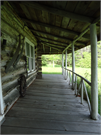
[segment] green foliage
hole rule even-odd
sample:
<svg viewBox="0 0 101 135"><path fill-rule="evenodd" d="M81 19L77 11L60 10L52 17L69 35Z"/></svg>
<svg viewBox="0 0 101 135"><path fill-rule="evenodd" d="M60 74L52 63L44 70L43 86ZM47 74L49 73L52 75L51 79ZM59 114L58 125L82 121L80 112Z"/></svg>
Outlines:
<svg viewBox="0 0 101 135"><path fill-rule="evenodd" d="M101 68L101 58L98 58L98 67Z"/></svg>
<svg viewBox="0 0 101 135"><path fill-rule="evenodd" d="M75 64L77 67L86 68L91 68L91 50L90 46L88 46L84 48L79 50L75 51ZM55 65L60 65L61 67L62 63L62 54L57 54L59 55L42 55L42 65L45 66L49 64L55 63L53 64ZM101 42L98 42L98 46L97 44L98 50L98 67L100 67L101 69ZM68 54L67 55L67 65L68 67L72 66L72 53ZM64 66L65 64L65 53L64 55Z"/></svg>
<svg viewBox="0 0 101 135"><path fill-rule="evenodd" d="M47 63L46 59L44 55L43 54L41 58L42 60L42 66L46 66L47 64Z"/></svg>
<svg viewBox="0 0 101 135"><path fill-rule="evenodd" d="M52 64L54 61L54 65L60 65L61 67L62 60L61 62L62 58L60 53L59 55L42 55L42 64L43 66L47 66L48 64Z"/></svg>
<svg viewBox="0 0 101 135"><path fill-rule="evenodd" d="M78 63L76 63L76 67L77 66L85 68L90 68L91 66L91 54L87 52L83 52L83 58L78 61Z"/></svg>

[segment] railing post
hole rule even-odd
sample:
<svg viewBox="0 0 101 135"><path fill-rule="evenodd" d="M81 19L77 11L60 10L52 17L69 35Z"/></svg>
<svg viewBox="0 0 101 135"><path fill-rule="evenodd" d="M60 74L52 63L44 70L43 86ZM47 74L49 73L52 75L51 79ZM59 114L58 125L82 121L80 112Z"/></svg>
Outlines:
<svg viewBox="0 0 101 135"><path fill-rule="evenodd" d="M72 71L75 72L75 62L74 49L74 41L72 44ZM72 72L72 87L74 90L74 86L75 76Z"/></svg>
<svg viewBox="0 0 101 135"><path fill-rule="evenodd" d="M75 96L77 93L77 76L75 74Z"/></svg>
<svg viewBox="0 0 101 135"><path fill-rule="evenodd" d="M81 104L83 104L83 79L81 82Z"/></svg>
<svg viewBox="0 0 101 135"><path fill-rule="evenodd" d="M64 75L64 53L62 53L62 75Z"/></svg>
<svg viewBox="0 0 101 135"><path fill-rule="evenodd" d="M67 69L66 71L67 67L67 49L65 52L65 69L66 67L65 72L65 81L67 78Z"/></svg>
<svg viewBox="0 0 101 135"><path fill-rule="evenodd" d="M68 79L68 69L67 71L67 81Z"/></svg>
<svg viewBox="0 0 101 135"><path fill-rule="evenodd" d="M90 102L87 91L84 81L83 80L83 84L86 95L88 104L89 110L91 115L91 107Z"/></svg>
<svg viewBox="0 0 101 135"><path fill-rule="evenodd" d="M92 119L96 119L94 120L98 119L98 87L97 72L97 37L96 28L96 24L91 24L90 27L90 34L91 48L91 115Z"/></svg>
<svg viewBox="0 0 101 135"><path fill-rule="evenodd" d="M69 71L69 86L70 84L71 78L70 73Z"/></svg>

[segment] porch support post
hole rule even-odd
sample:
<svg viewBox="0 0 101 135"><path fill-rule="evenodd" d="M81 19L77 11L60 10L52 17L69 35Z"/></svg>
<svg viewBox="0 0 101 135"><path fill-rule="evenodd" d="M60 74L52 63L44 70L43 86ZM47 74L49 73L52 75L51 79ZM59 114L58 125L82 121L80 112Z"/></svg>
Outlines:
<svg viewBox="0 0 101 135"><path fill-rule="evenodd" d="M64 53L62 53L62 75L64 75Z"/></svg>
<svg viewBox="0 0 101 135"><path fill-rule="evenodd" d="M65 68L67 69L67 49L65 52ZM65 81L67 78L67 71L66 69L65 72Z"/></svg>
<svg viewBox="0 0 101 135"><path fill-rule="evenodd" d="M75 72L75 61L74 48L74 41L72 44L72 71ZM72 86L73 90L74 88L73 84L74 86L75 76L72 72Z"/></svg>
<svg viewBox="0 0 101 135"><path fill-rule="evenodd" d="M0 125L3 123L4 119L4 109L3 98L2 89L1 76L1 68L0 71Z"/></svg>
<svg viewBox="0 0 101 135"><path fill-rule="evenodd" d="M96 28L96 24L91 24L90 27L90 33L91 47L91 118L96 120L98 117L98 85L97 82L98 84L97 75L97 37Z"/></svg>

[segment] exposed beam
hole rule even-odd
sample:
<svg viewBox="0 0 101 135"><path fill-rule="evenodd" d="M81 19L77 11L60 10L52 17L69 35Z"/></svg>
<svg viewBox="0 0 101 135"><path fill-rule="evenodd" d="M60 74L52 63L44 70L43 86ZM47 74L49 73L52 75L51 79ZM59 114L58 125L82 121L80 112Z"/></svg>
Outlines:
<svg viewBox="0 0 101 135"><path fill-rule="evenodd" d="M41 34L46 34L44 35L50 36L54 38L55 37L62 40L66 40L68 42L72 42L72 39L70 39L63 37L58 36L50 34L45 32L39 31L32 29L29 28L30 30ZM81 42L76 42L82 45L85 45L85 43ZM35 37L35 34L34 35ZM81 36L80 35L80 37L81 37Z"/></svg>
<svg viewBox="0 0 101 135"><path fill-rule="evenodd" d="M43 44L48 46L51 47L56 48L62 51L63 49L64 48L59 48L55 46L55 47L51 45L47 44Z"/></svg>
<svg viewBox="0 0 101 135"><path fill-rule="evenodd" d="M35 37L46 40L51 41L57 43L61 44L60 43L63 45L67 46L68 44L60 41L54 40L47 38L39 36L38 36L34 34Z"/></svg>
<svg viewBox="0 0 101 135"><path fill-rule="evenodd" d="M59 49L54 47L51 47L52 48L59 51L63 51ZM45 44L43 45L46 46L50 47L49 45Z"/></svg>
<svg viewBox="0 0 101 135"><path fill-rule="evenodd" d="M57 46L66 47L68 45L66 44L63 45L63 44L52 43L48 41L48 42L41 40L37 41L40 42L42 42L50 44L53 44Z"/></svg>
<svg viewBox="0 0 101 135"><path fill-rule="evenodd" d="M48 44L45 45L49 45L51 47L55 47L59 49L64 49L64 47L56 46Z"/></svg>
<svg viewBox="0 0 101 135"><path fill-rule="evenodd" d="M89 29L89 27L87 27L77 38L72 41L75 42L81 38Z"/></svg>
<svg viewBox="0 0 101 135"><path fill-rule="evenodd" d="M54 39L54 37L58 38L62 40L67 40L65 41L71 42L73 40L71 39L70 39L63 37L55 35L48 33L36 30L29 28L31 31L42 34L53 37Z"/></svg>
<svg viewBox="0 0 101 135"><path fill-rule="evenodd" d="M75 42L85 34L89 29L89 27L87 27L77 38L72 41ZM71 42L68 47L65 48L63 52L67 49L73 44Z"/></svg>
<svg viewBox="0 0 101 135"><path fill-rule="evenodd" d="M65 48L65 46L60 45L52 43L41 41L40 40L41 43L50 44L52 46L58 47L61 48Z"/></svg>
<svg viewBox="0 0 101 135"><path fill-rule="evenodd" d="M69 34L79 35L80 33L75 31L63 28L52 25L45 23L40 22L33 20L22 18L21 19L25 22L27 22L38 25L51 28L59 30L65 32ZM90 37L90 35L88 34L86 34L82 37L89 39Z"/></svg>
<svg viewBox="0 0 101 135"><path fill-rule="evenodd" d="M23 21L35 24L42 26L51 28L55 29L69 33L78 35L79 33L74 31L63 28L52 25L45 23L40 22L33 20L22 18L21 18Z"/></svg>
<svg viewBox="0 0 101 135"><path fill-rule="evenodd" d="M22 4L30 7L33 8L40 10L46 11L50 13L64 17L67 17L71 19L75 19L82 22L86 22L90 23L95 19L92 17L90 17L82 15L75 13L71 13L73 12L66 11L51 7L43 5L33 1L34 2L29 1L31 2L23 1L25 2L19 2L19 4Z"/></svg>

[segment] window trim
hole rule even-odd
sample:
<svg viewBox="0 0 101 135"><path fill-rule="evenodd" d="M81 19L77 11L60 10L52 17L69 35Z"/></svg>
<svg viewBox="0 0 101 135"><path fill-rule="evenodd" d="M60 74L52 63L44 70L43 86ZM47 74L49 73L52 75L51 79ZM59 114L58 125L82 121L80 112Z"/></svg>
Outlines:
<svg viewBox="0 0 101 135"><path fill-rule="evenodd" d="M35 46L29 39L25 37L25 54L27 58L29 58L29 68L28 73L31 72L33 72L35 69ZM29 45L29 57L27 55L26 43L30 44ZM32 59L31 52L31 45L33 48L33 57ZM32 62L31 60L33 59L33 70L32 67L31 61Z"/></svg>

